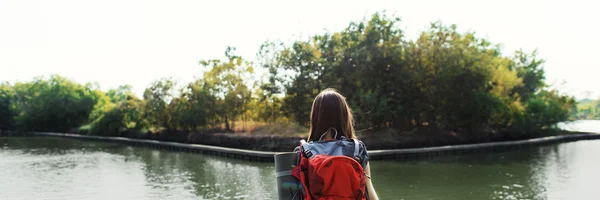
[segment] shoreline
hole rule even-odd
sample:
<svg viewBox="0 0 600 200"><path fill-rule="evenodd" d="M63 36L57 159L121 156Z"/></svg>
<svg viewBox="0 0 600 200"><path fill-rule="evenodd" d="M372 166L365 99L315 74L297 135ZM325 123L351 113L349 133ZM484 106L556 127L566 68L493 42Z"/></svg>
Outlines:
<svg viewBox="0 0 600 200"><path fill-rule="evenodd" d="M600 139L600 134L580 132L569 134L543 137L520 140L491 142L487 142L471 144L463 144L416 148L369 150L370 160L402 160L414 158L425 158L438 156L464 154L464 153L487 152L506 151L552 144L570 142L584 140L591 140ZM35 132L27 133L20 133L2 132L0 136L30 136L53 137L108 142L159 149L170 150L219 156L251 161L268 162L274 162L274 155L285 152L251 150L245 149L215 146L211 145L195 144L164 141L118 137L94 136L66 133Z"/></svg>

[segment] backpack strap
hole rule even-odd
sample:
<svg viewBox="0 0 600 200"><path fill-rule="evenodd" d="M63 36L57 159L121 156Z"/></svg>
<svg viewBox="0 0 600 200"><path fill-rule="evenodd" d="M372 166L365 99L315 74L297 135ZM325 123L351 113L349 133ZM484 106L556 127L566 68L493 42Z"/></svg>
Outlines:
<svg viewBox="0 0 600 200"><path fill-rule="evenodd" d="M300 142L302 147L302 151L309 159L313 157L314 156L312 152L313 151L310 151L308 144L303 138Z"/></svg>
<svg viewBox="0 0 600 200"><path fill-rule="evenodd" d="M335 136L332 138L336 139L338 134L337 129L336 129L332 127L330 128L325 132L323 133L319 139L320 142L324 136L328 133L329 133L329 130L333 129L335 132Z"/></svg>
<svg viewBox="0 0 600 200"><path fill-rule="evenodd" d="M360 158L359 151L359 142L358 140L353 138L352 140L353 140L355 144L354 147L354 152L353 157L356 158Z"/></svg>

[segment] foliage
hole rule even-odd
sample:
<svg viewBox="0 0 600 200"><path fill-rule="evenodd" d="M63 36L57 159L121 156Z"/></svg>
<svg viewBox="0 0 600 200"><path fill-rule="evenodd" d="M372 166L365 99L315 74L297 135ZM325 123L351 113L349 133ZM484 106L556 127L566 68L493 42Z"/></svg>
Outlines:
<svg viewBox="0 0 600 200"><path fill-rule="evenodd" d="M201 81L196 81L187 85L183 90L180 97L173 101L171 107L174 107L175 122L176 126L183 130L190 131L196 131L200 128L204 128L209 125L216 124L215 120L217 111L220 111L217 106L217 99L210 94L205 84Z"/></svg>
<svg viewBox="0 0 600 200"><path fill-rule="evenodd" d="M13 103L12 103L15 97L14 92L10 84L6 83L1 83L0 86L0 131L5 130L13 130L14 128L14 122L15 112L14 108L12 108Z"/></svg>
<svg viewBox="0 0 600 200"><path fill-rule="evenodd" d="M465 132L477 132L496 127L527 127L544 128L550 123L567 119L566 114L573 103L570 98L545 89L543 65L544 61L536 57L536 52L529 54L519 51L512 57L502 56L498 46L486 40L476 37L473 32L459 33L455 25L448 26L436 21L414 41L407 40L399 27L400 19L377 13L367 21L353 22L343 31L316 35L307 41L298 41L286 46L281 51L272 51L275 65L270 65L271 82L277 81L284 86L283 110L298 123L307 125L310 108L310 103L317 93L326 88L335 88L345 95L357 116L356 124L363 129L375 127L403 129L410 130L426 126L450 130L461 130ZM282 71L291 71L292 79L278 79Z"/></svg>
<svg viewBox="0 0 600 200"><path fill-rule="evenodd" d="M531 131L543 127L555 126L557 123L565 121L568 119L570 112L576 105L574 98L559 95L557 91L543 91L529 98L527 105L516 128L525 131Z"/></svg>
<svg viewBox="0 0 600 200"><path fill-rule="evenodd" d="M596 120L600 119L600 99L594 100L588 99L584 99L579 102L574 112L571 113L571 116L576 119L592 119Z"/></svg>
<svg viewBox="0 0 600 200"><path fill-rule="evenodd" d="M599 101L583 104L575 109L576 102L573 98L548 89L543 68L544 60L537 57L537 52L526 53L520 50L509 56L503 56L499 47L471 32L458 32L457 26L434 22L414 40L405 37L400 18L377 12L366 20L352 22L343 30L318 34L305 41L300 40L287 44L280 42L268 41L261 45L255 63L236 55L234 47L227 47L224 59L204 59L199 62L203 71L202 77L178 88L175 79L164 78L153 81L140 99L131 92L131 86L126 85L103 92L88 84L82 85L55 74L48 79L39 78L30 82L0 85L0 129L17 129L29 131L68 131L81 126L80 132L92 134L115 135L130 131L189 132L213 130L222 126L226 132L246 129L245 122L260 122L266 126L291 127L295 130L304 130L308 124L312 101L319 92L327 88L335 88L345 96L355 114L357 129L388 129L413 131L420 129L444 130L472 134L493 129L509 129L525 132L551 128L558 122L565 121L577 110L581 118L598 118L600 111ZM265 77L254 72L255 66L269 72ZM280 128L262 128L263 132L279 131Z"/></svg>
<svg viewBox="0 0 600 200"><path fill-rule="evenodd" d="M92 88L91 84L82 85L59 75L52 75L48 79L38 78L31 82L23 83L18 82L13 86L15 97L13 106L17 113L14 119L15 125L17 129L25 131L49 131L66 132L78 127L87 121L88 117L94 106L102 94L96 89Z"/></svg>
<svg viewBox="0 0 600 200"><path fill-rule="evenodd" d="M174 94L176 82L171 78L163 78L153 82L150 87L145 90L143 96L145 102L144 105L144 118L148 120L150 124L156 125L164 128L167 130L173 130L172 123L171 124L172 116L169 112L173 107L169 105Z"/></svg>
<svg viewBox="0 0 600 200"><path fill-rule="evenodd" d="M147 128L147 124L145 118L143 118L144 112L144 102L135 96L131 91L131 87L127 86L122 86L116 89L112 89L108 91L106 96L102 96L97 103L89 117L90 124L83 126L80 132L97 135L105 135L116 136L123 132L128 131L140 132L142 130Z"/></svg>
<svg viewBox="0 0 600 200"><path fill-rule="evenodd" d="M249 75L253 73L253 68L249 62L244 62L243 58L234 54L234 48L228 47L225 53L228 61L222 62L219 60L204 60L200 61L202 66L209 69L204 75L204 80L209 93L217 99L217 108L221 108L215 111L219 119L224 121L226 125L226 130L230 130L234 129L233 124L229 123L244 113L251 99L251 91L244 81Z"/></svg>

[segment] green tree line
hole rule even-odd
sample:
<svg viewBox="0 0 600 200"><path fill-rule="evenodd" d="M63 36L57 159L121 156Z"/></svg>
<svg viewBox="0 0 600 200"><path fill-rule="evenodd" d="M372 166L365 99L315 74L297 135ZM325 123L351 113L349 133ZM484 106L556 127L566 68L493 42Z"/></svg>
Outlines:
<svg viewBox="0 0 600 200"><path fill-rule="evenodd" d="M511 55L503 55L499 46L470 32L458 32L456 26L434 22L414 40L408 39L400 27L401 19L378 12L366 20L351 22L344 30L319 34L289 43L269 41L260 46L254 62L235 54L235 48L226 48L225 59L200 60L198 68L203 70L203 77L179 87L171 77L153 81L140 98L134 95L129 85L103 91L93 84L81 84L57 75L33 80L29 82L6 83L0 84L0 130L77 132L101 135L115 135L125 132L199 132L218 129L224 131L240 129L238 122L255 121L265 124L293 124L307 128L312 100L323 89L334 88L345 95L356 116L355 124L359 130L370 129L416 130L424 127L469 134L498 129L524 132L553 127L556 123L567 120L577 104L574 98L548 88L543 68L544 60L539 58L535 52L518 51ZM262 68L270 73L263 79L254 69Z"/></svg>
<svg viewBox="0 0 600 200"><path fill-rule="evenodd" d="M572 117L576 119L585 119L596 120L600 119L600 99L595 100L589 99L582 99L577 106L577 111L572 113Z"/></svg>

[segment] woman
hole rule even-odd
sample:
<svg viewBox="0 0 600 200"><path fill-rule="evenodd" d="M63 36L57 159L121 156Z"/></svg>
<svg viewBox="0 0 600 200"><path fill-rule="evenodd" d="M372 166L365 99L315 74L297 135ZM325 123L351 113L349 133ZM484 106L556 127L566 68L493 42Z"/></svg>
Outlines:
<svg viewBox="0 0 600 200"><path fill-rule="evenodd" d="M351 110L346 101L344 96L332 89L326 89L316 96L313 102L310 120L310 127L308 139L310 141L315 141L331 139L340 139L342 135L347 138L356 139L356 137L353 125L353 118ZM369 197L370 200L377 200L378 198L373 186L370 178L367 178L366 185ZM369 177L371 175L369 162L367 160L365 171Z"/></svg>

